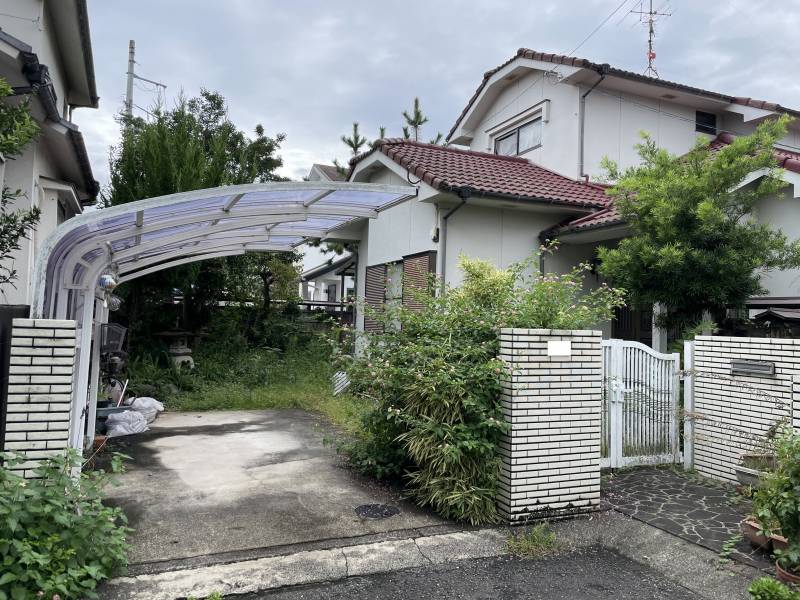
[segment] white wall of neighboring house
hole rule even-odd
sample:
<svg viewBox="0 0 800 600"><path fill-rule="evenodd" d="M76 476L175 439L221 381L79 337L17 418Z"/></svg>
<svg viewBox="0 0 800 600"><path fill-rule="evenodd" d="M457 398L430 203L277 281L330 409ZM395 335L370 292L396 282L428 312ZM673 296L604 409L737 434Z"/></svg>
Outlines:
<svg viewBox="0 0 800 600"><path fill-rule="evenodd" d="M800 175L786 171L785 177L797 183L788 186L780 193L762 200L756 208L756 218L763 223L767 223L772 227L783 232L789 240L800 240ZM800 297L800 268L780 271L771 271L763 273L761 277L762 286L767 290L767 296L780 297Z"/></svg>
<svg viewBox="0 0 800 600"><path fill-rule="evenodd" d="M48 114L37 94L31 97L31 113L40 125L41 133L20 155L5 163L2 184L13 190L20 190L21 194L8 208L25 210L37 206L41 211L40 221L27 238L20 241L21 248L13 254L11 261L18 275L15 284L0 287L0 304L30 304L29 278L34 266L36 252L45 238L63 221L82 211L77 192L86 193L86 179L80 171L79 161L71 142L67 138L67 128L57 120L69 121L71 104L85 106L90 104L85 59L77 17L80 0L4 0L0 24L2 32L27 45L41 65L47 66L56 100L58 119ZM17 50L9 46L11 54L0 59L0 76L15 86L28 85L13 54ZM68 42L59 39L56 30L71 38ZM60 13L61 22L53 14L54 10ZM63 19L67 14L72 20L68 23ZM68 47L70 55L63 55Z"/></svg>

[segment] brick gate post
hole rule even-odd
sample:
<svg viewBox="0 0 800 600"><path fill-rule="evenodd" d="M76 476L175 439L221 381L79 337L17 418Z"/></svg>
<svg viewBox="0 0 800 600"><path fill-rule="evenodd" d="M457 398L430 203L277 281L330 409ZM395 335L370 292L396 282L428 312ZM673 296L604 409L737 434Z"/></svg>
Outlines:
<svg viewBox="0 0 800 600"><path fill-rule="evenodd" d="M511 368L503 384L502 405L506 420L510 423L510 430L501 443L502 469L498 501L499 512L507 520L513 522L537 518L549 518L596 510L600 500L600 456L603 352L600 331L521 329L504 328L500 334L500 358Z"/></svg>

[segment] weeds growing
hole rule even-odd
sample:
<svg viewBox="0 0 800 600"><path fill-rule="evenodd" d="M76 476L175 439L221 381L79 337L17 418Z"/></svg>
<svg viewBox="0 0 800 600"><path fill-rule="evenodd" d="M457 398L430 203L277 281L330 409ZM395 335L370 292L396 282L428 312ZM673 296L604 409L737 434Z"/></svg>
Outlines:
<svg viewBox="0 0 800 600"><path fill-rule="evenodd" d="M510 534L507 540L507 549L511 554L521 558L539 558L553 554L561 549L561 545L558 541L555 534L549 527L548 523L540 523L522 532Z"/></svg>

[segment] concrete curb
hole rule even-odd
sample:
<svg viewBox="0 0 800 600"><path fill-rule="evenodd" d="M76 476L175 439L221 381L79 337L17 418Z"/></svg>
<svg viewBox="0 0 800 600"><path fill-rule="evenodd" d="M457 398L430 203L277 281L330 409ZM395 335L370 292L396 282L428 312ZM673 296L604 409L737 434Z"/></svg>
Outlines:
<svg viewBox="0 0 800 600"><path fill-rule="evenodd" d="M190 596L204 598L216 591L224 596L253 593L288 586L315 584L346 578L441 564L462 560L485 558L505 554L508 529L482 529L382 541L321 550L307 550L286 555L113 579L99 590L102 600L173 600ZM706 600L748 600L746 589L750 582L761 574L757 569L741 564L721 564L717 554L626 516L611 512L596 514L590 517L552 523L552 528L567 550L582 550L595 547L607 548L648 567Z"/></svg>
<svg viewBox="0 0 800 600"><path fill-rule="evenodd" d="M300 552L288 555L204 567L113 579L103 586L100 597L106 600L173 600L190 596L204 598L215 592L225 595L252 593L287 586L312 584L353 576L392 571L468 558L481 558L499 555L505 552L506 533L497 530L487 529L399 540L393 540L326 550Z"/></svg>

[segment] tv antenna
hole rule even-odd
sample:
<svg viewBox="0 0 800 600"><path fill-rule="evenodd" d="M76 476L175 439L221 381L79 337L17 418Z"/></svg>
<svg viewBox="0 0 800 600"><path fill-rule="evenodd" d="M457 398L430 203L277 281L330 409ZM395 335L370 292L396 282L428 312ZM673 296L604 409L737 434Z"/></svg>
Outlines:
<svg viewBox="0 0 800 600"><path fill-rule="evenodd" d="M653 4L653 0L649 0L649 10L644 10L643 5L643 1L639 3L638 10L630 10L631 13L639 15L640 21L648 26L648 51L647 51L648 65L643 74L656 78L660 78L655 65L656 54L654 50L655 24L659 17L669 17L673 13L665 11L669 9L667 2L660 8L654 11Z"/></svg>

